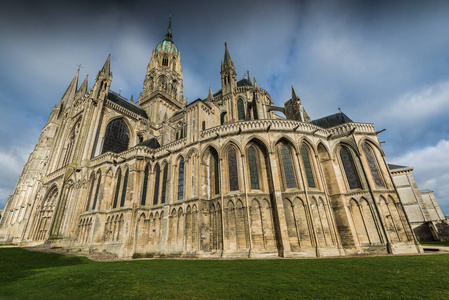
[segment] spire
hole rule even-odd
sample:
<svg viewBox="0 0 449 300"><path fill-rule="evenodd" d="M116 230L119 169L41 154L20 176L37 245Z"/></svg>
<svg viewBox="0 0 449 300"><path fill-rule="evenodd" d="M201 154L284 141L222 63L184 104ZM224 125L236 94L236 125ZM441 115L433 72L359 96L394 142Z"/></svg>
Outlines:
<svg viewBox="0 0 449 300"><path fill-rule="evenodd" d="M97 76L97 79L101 73L102 74L106 76L110 76L110 59L111 55L110 53L105 63L104 64L103 68L100 70Z"/></svg>
<svg viewBox="0 0 449 300"><path fill-rule="evenodd" d="M87 92L88 80L88 76L87 74L82 84L76 93L76 98L80 98Z"/></svg>
<svg viewBox="0 0 449 300"><path fill-rule="evenodd" d="M211 87L209 87L208 98L207 96L207 101L213 101L213 96L212 92Z"/></svg>
<svg viewBox="0 0 449 300"><path fill-rule="evenodd" d="M292 99L300 99L297 94L292 84Z"/></svg>
<svg viewBox="0 0 449 300"><path fill-rule="evenodd" d="M259 88L258 84L255 78L256 77L253 78L254 82L254 86L255 88Z"/></svg>
<svg viewBox="0 0 449 300"><path fill-rule="evenodd" d="M224 61L224 65L228 65L232 63L232 60L231 60L229 52L227 47L227 43L225 41L225 50Z"/></svg>
<svg viewBox="0 0 449 300"><path fill-rule="evenodd" d="M170 14L168 27L167 29L164 40L169 41L173 43L172 31L171 26L171 16Z"/></svg>
<svg viewBox="0 0 449 300"><path fill-rule="evenodd" d="M79 74L79 69L78 69L74 77L68 87L61 100L65 100L66 104L65 106L68 106L69 103L67 102L71 102L77 90Z"/></svg>
<svg viewBox="0 0 449 300"><path fill-rule="evenodd" d="M247 77L251 85L252 85L252 83L250 75L249 70L247 70Z"/></svg>

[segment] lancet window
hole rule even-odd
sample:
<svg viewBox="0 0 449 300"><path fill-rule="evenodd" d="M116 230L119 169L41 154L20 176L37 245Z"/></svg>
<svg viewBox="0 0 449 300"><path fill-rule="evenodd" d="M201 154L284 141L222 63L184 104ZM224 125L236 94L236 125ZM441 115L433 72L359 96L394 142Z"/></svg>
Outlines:
<svg viewBox="0 0 449 300"><path fill-rule="evenodd" d="M95 174L92 179L89 193L88 202L87 201L86 209L84 210L88 211L90 207L90 204L94 188L95 180Z"/></svg>
<svg viewBox="0 0 449 300"><path fill-rule="evenodd" d="M113 208L116 208L117 206L120 189L121 177L121 169L119 169L118 172L116 184L116 188L114 197Z"/></svg>
<svg viewBox="0 0 449 300"><path fill-rule="evenodd" d="M228 151L228 167L229 177L230 191L234 191L239 190L238 174L237 165L236 151L234 147L230 147Z"/></svg>
<svg viewBox="0 0 449 300"><path fill-rule="evenodd" d="M178 182L178 200L182 200L184 195L184 158L181 158L180 162L179 163Z"/></svg>
<svg viewBox="0 0 449 300"><path fill-rule="evenodd" d="M372 148L365 143L363 147L364 152L372 175L376 185L376 187L384 187L383 181L382 180L378 169L378 165Z"/></svg>
<svg viewBox="0 0 449 300"><path fill-rule="evenodd" d="M256 149L251 145L248 149L247 151L250 174L251 189L260 189L259 184L258 171L257 162Z"/></svg>
<svg viewBox="0 0 449 300"><path fill-rule="evenodd" d="M166 197L166 187L167 183L168 169L168 164L166 164L163 171L162 189L161 190L161 204L165 203Z"/></svg>
<svg viewBox="0 0 449 300"><path fill-rule="evenodd" d="M147 190L148 186L149 169L149 165L148 163L144 170L143 187L141 201L141 205L145 205L146 203Z"/></svg>
<svg viewBox="0 0 449 300"><path fill-rule="evenodd" d="M303 162L307 180L309 188L314 188L316 187L310 162L309 158L309 154L306 146L304 145L302 145L300 150Z"/></svg>
<svg viewBox="0 0 449 300"><path fill-rule="evenodd" d="M155 168L155 183L153 199L153 205L156 205L158 202L159 193L160 175L160 167L158 163Z"/></svg>
<svg viewBox="0 0 449 300"><path fill-rule="evenodd" d="M97 200L98 198L99 192L101 181L101 173L100 173L98 178L95 194L93 203L92 208L93 211L96 207Z"/></svg>
<svg viewBox="0 0 449 300"><path fill-rule="evenodd" d="M128 168L125 173L124 181L123 184L121 200L120 206L123 207L125 205L125 201L127 188L129 173L129 168Z"/></svg>
<svg viewBox="0 0 449 300"><path fill-rule="evenodd" d="M345 172L346 176L350 189L362 188L359 176L356 169L352 156L350 152L347 148L343 146L340 151L340 155Z"/></svg>
<svg viewBox="0 0 449 300"><path fill-rule="evenodd" d="M289 188L294 188L296 187L295 174L294 172L292 163L290 150L286 143L282 143L281 148L281 153L282 161L284 172L286 187Z"/></svg>
<svg viewBox="0 0 449 300"><path fill-rule="evenodd" d="M245 118L244 104L242 99L239 99L237 102L238 118L238 120L244 120Z"/></svg>

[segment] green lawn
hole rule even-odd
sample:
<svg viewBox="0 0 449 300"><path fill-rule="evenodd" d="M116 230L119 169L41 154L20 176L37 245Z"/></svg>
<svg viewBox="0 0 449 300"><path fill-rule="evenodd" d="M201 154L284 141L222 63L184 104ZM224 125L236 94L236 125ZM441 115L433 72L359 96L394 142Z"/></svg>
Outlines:
<svg viewBox="0 0 449 300"><path fill-rule="evenodd" d="M445 247L449 247L449 241L431 241L427 242L421 242L421 245L424 246L432 246Z"/></svg>
<svg viewBox="0 0 449 300"><path fill-rule="evenodd" d="M383 298L398 299L422 298L445 299L449 298L449 255L396 256L294 260L286 259L264 260L172 260L168 259L123 261L117 262L94 262L85 258L32 252L17 248L0 248L0 299L103 299L186 298L191 299L250 298L254 299L345 298Z"/></svg>

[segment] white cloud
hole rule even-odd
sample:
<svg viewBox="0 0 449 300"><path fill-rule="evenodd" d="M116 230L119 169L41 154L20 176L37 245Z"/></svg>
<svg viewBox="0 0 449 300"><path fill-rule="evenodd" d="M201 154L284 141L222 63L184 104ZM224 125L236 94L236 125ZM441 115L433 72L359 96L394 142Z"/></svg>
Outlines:
<svg viewBox="0 0 449 300"><path fill-rule="evenodd" d="M449 81L444 81L433 85L427 86L416 92L409 92L400 97L397 101L393 101L391 105L386 108L385 115L391 118L396 122L406 125L426 120L444 114L448 115L449 107Z"/></svg>
<svg viewBox="0 0 449 300"><path fill-rule="evenodd" d="M414 168L413 175L420 189L429 189L434 191L437 200L446 215L449 215L449 211L444 211L445 206L449 208L449 140L444 139L439 141L436 145L409 152L403 155L389 159L390 163L409 166Z"/></svg>

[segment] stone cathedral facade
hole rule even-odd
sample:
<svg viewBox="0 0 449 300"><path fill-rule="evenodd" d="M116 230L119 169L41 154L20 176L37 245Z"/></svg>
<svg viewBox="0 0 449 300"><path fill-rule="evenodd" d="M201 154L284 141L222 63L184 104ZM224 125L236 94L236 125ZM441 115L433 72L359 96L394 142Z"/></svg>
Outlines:
<svg viewBox="0 0 449 300"><path fill-rule="evenodd" d="M341 112L316 120L310 119L294 89L291 98L281 107L274 106L270 95L246 74L239 81L227 45L220 70L221 90L214 93L209 89L208 97L187 103L183 95L183 82L180 52L174 43L170 24L165 37L154 49L143 83L143 88L136 103L110 90L112 76L109 56L90 89L86 78L78 88L78 71L59 103L52 110L38 142L25 165L14 192L9 198L0 223L0 241L31 245L48 243L65 248L114 253L121 257L137 255L196 257L314 257L380 253L417 253L422 251L411 228L394 185L376 132L372 124L354 122Z"/></svg>

